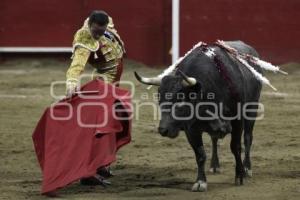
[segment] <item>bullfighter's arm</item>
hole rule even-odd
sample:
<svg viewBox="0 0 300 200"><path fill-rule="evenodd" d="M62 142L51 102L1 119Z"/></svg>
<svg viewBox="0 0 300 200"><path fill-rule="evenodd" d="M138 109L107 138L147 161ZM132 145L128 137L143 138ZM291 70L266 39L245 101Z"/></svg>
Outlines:
<svg viewBox="0 0 300 200"><path fill-rule="evenodd" d="M72 62L69 68L66 73L66 86L67 92L70 91L75 91L76 88L79 80L79 76L81 75L84 70L85 66L87 62L91 52L87 49L85 48L79 47L75 50Z"/></svg>

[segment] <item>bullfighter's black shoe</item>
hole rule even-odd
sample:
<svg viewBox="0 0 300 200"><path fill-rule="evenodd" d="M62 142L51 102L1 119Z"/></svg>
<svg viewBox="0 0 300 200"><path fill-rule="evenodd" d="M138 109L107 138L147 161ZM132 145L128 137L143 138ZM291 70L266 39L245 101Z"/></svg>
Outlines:
<svg viewBox="0 0 300 200"><path fill-rule="evenodd" d="M110 167L108 166L106 167L102 167L97 170L97 174L104 178L109 178L114 176L114 175L110 169Z"/></svg>
<svg viewBox="0 0 300 200"><path fill-rule="evenodd" d="M105 187L112 184L110 183L112 182L110 182L106 180L101 176L97 174L98 175L92 176L94 177L83 178L80 180L80 184L83 185L92 186L101 185Z"/></svg>

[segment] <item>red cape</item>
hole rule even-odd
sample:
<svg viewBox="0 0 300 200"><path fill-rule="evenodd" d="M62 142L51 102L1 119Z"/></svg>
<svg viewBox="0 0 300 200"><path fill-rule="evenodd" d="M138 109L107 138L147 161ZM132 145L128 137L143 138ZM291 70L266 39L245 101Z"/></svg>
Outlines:
<svg viewBox="0 0 300 200"><path fill-rule="evenodd" d="M131 116L132 112L130 94L128 91L103 82L99 80L94 80L83 86L80 91L100 91L97 93L84 94L85 99L79 95L75 95L70 99L64 99L47 108L41 118L32 136L37 157L42 170L43 176L42 193L50 192L67 185L81 178L94 175L99 167L108 165L116 160L116 152L122 146L130 142L131 119L118 119L114 116L116 112L114 108L117 102L123 110L122 113L118 112L118 116ZM85 126L80 126L81 121Z"/></svg>

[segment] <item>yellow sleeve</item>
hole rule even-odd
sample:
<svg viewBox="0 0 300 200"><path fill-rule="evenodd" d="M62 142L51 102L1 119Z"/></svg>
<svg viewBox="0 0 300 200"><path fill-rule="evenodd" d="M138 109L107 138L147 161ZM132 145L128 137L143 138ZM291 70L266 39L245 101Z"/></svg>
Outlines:
<svg viewBox="0 0 300 200"><path fill-rule="evenodd" d="M69 68L66 73L67 87L69 86L67 85L73 85L71 86L77 85L79 77L82 73L84 70L85 66L87 62L91 52L87 49L81 47L77 47L79 48L76 48L74 53L73 55L73 59Z"/></svg>

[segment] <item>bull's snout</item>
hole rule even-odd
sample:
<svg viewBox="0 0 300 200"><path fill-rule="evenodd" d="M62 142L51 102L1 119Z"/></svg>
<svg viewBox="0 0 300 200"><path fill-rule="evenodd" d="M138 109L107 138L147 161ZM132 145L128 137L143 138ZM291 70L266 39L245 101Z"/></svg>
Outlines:
<svg viewBox="0 0 300 200"><path fill-rule="evenodd" d="M159 126L158 131L162 136L167 136L168 132L168 130L169 129L160 127Z"/></svg>
<svg viewBox="0 0 300 200"><path fill-rule="evenodd" d="M175 130L175 129L170 130L167 128L165 128L159 127L158 130L162 137L163 135L163 137L176 138L179 134L179 130Z"/></svg>

